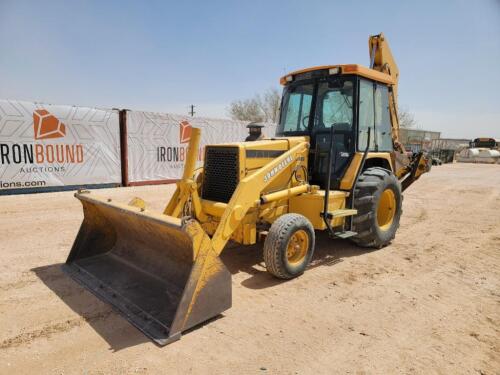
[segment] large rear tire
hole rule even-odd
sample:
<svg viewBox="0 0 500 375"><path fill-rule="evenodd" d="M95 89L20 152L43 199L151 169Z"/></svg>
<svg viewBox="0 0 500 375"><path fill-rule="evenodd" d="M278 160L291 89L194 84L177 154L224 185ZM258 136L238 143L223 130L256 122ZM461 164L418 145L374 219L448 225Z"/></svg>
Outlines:
<svg viewBox="0 0 500 375"><path fill-rule="evenodd" d="M357 215L353 217L353 224L354 231L358 233L352 240L360 246L369 247L380 248L390 243L395 237L396 232L398 228L402 211L402 200L401 185L393 173L386 169L379 167L373 167L365 170L359 177L355 190L355 197L354 206L358 211Z"/></svg>
<svg viewBox="0 0 500 375"><path fill-rule="evenodd" d="M301 275L305 270L313 255L315 244L315 234L313 226L307 218L299 214L292 213L283 215L272 224L265 241L263 250L265 263L268 272L277 277L283 279L290 279Z"/></svg>

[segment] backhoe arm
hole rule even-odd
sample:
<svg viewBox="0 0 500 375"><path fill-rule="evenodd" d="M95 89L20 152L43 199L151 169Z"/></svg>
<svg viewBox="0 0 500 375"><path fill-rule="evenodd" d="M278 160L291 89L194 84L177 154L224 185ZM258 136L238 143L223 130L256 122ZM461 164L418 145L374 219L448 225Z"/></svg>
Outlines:
<svg viewBox="0 0 500 375"><path fill-rule="evenodd" d="M386 39L382 33L377 35L371 36L369 38L370 68L383 73L390 75L394 83L389 86L389 107L391 119L393 146L396 152L394 153L396 164L396 175L398 179L403 180L402 187L404 190L420 177L420 175L429 169L428 165L429 161L421 152L408 159L404 146L400 140L398 111L397 96L398 92L399 70Z"/></svg>

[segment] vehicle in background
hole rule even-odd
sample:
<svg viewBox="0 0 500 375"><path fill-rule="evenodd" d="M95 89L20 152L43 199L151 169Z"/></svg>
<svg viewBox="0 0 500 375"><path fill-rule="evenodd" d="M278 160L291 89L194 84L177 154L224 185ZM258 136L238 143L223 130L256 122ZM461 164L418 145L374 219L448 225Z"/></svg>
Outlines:
<svg viewBox="0 0 500 375"><path fill-rule="evenodd" d="M482 148L467 148L460 151L456 156L457 162L472 163L480 163L495 164L499 163L500 159L500 151L494 149Z"/></svg>
<svg viewBox="0 0 500 375"><path fill-rule="evenodd" d="M475 139L469 143L469 148L480 148L495 149L499 149L499 145L500 141L496 140L493 138L477 138Z"/></svg>

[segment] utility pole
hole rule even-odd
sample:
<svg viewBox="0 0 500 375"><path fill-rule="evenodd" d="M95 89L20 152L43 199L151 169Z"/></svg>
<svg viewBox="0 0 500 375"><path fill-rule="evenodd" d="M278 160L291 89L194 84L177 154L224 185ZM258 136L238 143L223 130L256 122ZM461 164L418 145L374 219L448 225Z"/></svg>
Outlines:
<svg viewBox="0 0 500 375"><path fill-rule="evenodd" d="M191 115L192 118L196 112L194 110L195 106L194 105L190 105L190 109L188 113Z"/></svg>

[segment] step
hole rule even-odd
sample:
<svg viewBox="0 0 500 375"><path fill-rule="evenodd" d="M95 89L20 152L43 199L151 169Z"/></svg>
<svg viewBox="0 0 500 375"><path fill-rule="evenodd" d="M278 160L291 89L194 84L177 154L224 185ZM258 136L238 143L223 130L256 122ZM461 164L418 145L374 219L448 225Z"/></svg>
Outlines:
<svg viewBox="0 0 500 375"><path fill-rule="evenodd" d="M332 219L341 217L352 216L357 214L357 210L355 209L337 209L339 210L334 210L327 213L327 215L328 219Z"/></svg>
<svg viewBox="0 0 500 375"><path fill-rule="evenodd" d="M356 233L358 232L349 231L346 231L342 232L334 232L334 236L340 238L344 239L352 237L358 234Z"/></svg>

